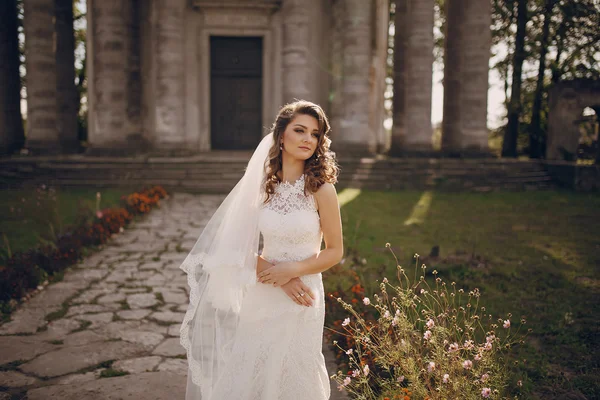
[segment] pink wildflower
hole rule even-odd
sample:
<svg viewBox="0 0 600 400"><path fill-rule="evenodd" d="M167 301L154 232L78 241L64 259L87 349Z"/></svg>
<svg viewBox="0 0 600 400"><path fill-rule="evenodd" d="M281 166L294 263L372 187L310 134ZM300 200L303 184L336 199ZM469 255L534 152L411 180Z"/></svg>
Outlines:
<svg viewBox="0 0 600 400"><path fill-rule="evenodd" d="M429 373L433 372L435 369L435 363L433 362L429 362L428 365L427 369Z"/></svg>
<svg viewBox="0 0 600 400"><path fill-rule="evenodd" d="M345 318L343 322L342 321L342 326L347 326L350 322L350 318Z"/></svg>
<svg viewBox="0 0 600 400"><path fill-rule="evenodd" d="M491 389L489 388L483 388L481 392L481 393L484 398L488 398L491 394Z"/></svg>
<svg viewBox="0 0 600 400"><path fill-rule="evenodd" d="M423 336L424 340L429 340L431 338L432 334L430 330L426 330L428 331L425 331Z"/></svg>
<svg viewBox="0 0 600 400"><path fill-rule="evenodd" d="M351 383L351 379L350 377L346 377L343 382L343 385L346 386Z"/></svg>
<svg viewBox="0 0 600 400"><path fill-rule="evenodd" d="M435 326L435 322L430 318L426 323L426 326L430 329L434 327Z"/></svg>
<svg viewBox="0 0 600 400"><path fill-rule="evenodd" d="M504 320L503 326L506 330L507 329L510 327L510 320L508 319L506 320Z"/></svg>
<svg viewBox="0 0 600 400"><path fill-rule="evenodd" d="M366 305L370 305L370 299L368 297L364 297L363 299L363 303Z"/></svg>
<svg viewBox="0 0 600 400"><path fill-rule="evenodd" d="M473 364L471 360L465 360L463 363L463 368L469 370L467 369L471 369Z"/></svg>
<svg viewBox="0 0 600 400"><path fill-rule="evenodd" d="M443 383L448 383L449 381L449 374L444 374L443 377Z"/></svg>
<svg viewBox="0 0 600 400"><path fill-rule="evenodd" d="M363 372L366 377L368 375L370 370L368 364L363 367Z"/></svg>

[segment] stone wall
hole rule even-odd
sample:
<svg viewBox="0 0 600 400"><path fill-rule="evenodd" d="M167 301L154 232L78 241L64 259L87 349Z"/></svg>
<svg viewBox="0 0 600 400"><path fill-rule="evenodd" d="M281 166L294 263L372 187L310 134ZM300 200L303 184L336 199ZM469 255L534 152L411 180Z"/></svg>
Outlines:
<svg viewBox="0 0 600 400"><path fill-rule="evenodd" d="M575 122L581 118L583 110L586 106L595 107L600 110L600 82L591 80L581 79L582 80L567 81L556 84L549 90L549 114L547 140L547 148L546 157L550 160L575 160L580 136L579 125Z"/></svg>
<svg viewBox="0 0 600 400"><path fill-rule="evenodd" d="M584 192L600 191L600 166L596 165L578 165L572 162L553 160L549 160L544 162L546 169L556 184L567 189L571 189Z"/></svg>

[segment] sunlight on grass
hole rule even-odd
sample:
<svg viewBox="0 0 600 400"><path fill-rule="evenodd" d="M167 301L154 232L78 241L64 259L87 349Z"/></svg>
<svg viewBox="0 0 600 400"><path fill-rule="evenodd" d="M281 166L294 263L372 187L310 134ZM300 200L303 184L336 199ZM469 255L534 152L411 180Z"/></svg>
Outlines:
<svg viewBox="0 0 600 400"><path fill-rule="evenodd" d="M429 211L432 202L433 196L433 192L429 191L425 191L417 203L413 208L411 213L407 220L403 221L405 226L415 225L424 223L424 221Z"/></svg>
<svg viewBox="0 0 600 400"><path fill-rule="evenodd" d="M338 195L338 196L340 207L342 207L349 203L359 196L361 193L361 189L346 188L348 189L343 189Z"/></svg>
<svg viewBox="0 0 600 400"><path fill-rule="evenodd" d="M600 203L599 195L564 191L469 193L464 192L382 191L363 190L352 195L346 192L342 214L347 261L340 272L333 275L324 274L326 291L339 291L343 299L355 283L350 271L358 276L367 296L377 291L382 278L396 276L397 264L385 248L385 243L391 243L400 265L412 265L415 253L424 254L419 261L427 265L428 271L437 270L443 279L456 282L466 290L478 288L485 297L488 312L498 317L509 310L519 316L526 315L528 324L534 331L532 345L525 348L528 364L525 368L533 380L533 391L551 387L556 388L556 393L566 390L579 391L589 398L598 398L600 380L593 360L598 359L600 348L593 343L600 319L597 302L600 286L597 272L600 261ZM578 370L578 380L570 387L562 379L563 374L573 375ZM439 256L431 256L433 248ZM553 395L537 398L558 398Z"/></svg>

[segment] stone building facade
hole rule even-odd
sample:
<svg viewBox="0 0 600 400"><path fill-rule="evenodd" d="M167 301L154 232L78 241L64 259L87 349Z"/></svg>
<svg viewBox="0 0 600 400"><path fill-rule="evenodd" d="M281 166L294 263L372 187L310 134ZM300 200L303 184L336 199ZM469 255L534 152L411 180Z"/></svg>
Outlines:
<svg viewBox="0 0 600 400"><path fill-rule="evenodd" d="M279 108L296 97L320 103L329 115L333 130L334 150L357 154L369 154L389 150L394 154L429 153L432 149L431 124L434 0L396 0L393 127L391 137L387 137L383 128L388 49L389 0L87 0L88 137L90 153L128 153L142 151L170 154L188 154L219 149L252 150L270 127ZM443 149L450 151L485 151L487 147L487 118L488 65L491 41L489 0L445 0L448 9L446 42ZM35 110L28 127L28 142L42 148L59 137L47 128L36 129ZM31 76L27 85L33 90L54 84ZM38 58L50 57L52 43L42 42L46 48L36 48ZM51 3L55 0L23 0L28 3Z"/></svg>

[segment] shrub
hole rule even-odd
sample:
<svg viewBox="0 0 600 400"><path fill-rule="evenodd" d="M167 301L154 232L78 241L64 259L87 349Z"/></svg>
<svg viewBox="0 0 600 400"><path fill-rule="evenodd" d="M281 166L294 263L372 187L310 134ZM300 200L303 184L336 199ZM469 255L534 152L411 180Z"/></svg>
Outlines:
<svg viewBox="0 0 600 400"><path fill-rule="evenodd" d="M339 384L338 389L345 390L356 399L455 399L509 398L519 393L523 378L517 379L513 365L520 363L515 354L529 332L524 332L525 316L517 323L511 322L511 313L501 318L494 317L481 306L479 289L475 289L466 293L453 282L448 286L433 270L434 288L425 278L426 265L421 265L422 273L417 281L419 255L415 255L415 279L410 279L404 269L398 264L397 271L398 285L392 285L385 277L379 287L380 293L357 300L363 293L360 287L354 286L352 299L348 303L340 297L334 300L340 303L347 314L343 321L333 324L338 330L334 344L346 360L340 364L341 370L331 377Z"/></svg>
<svg viewBox="0 0 600 400"><path fill-rule="evenodd" d="M43 246L23 252L19 252L7 258L5 265L0 265L0 311L4 312L12 307L6 305L12 299L21 299L43 282L81 259L86 247L100 245L106 243L112 235L123 231L124 227L133 219L134 215L149 212L154 206L158 206L160 199L167 197L167 193L162 187L156 186L122 198L125 208L99 209L100 193L97 194L97 207L94 220L90 223L86 223L85 219L81 219L81 225L57 237L54 243L47 240Z"/></svg>

